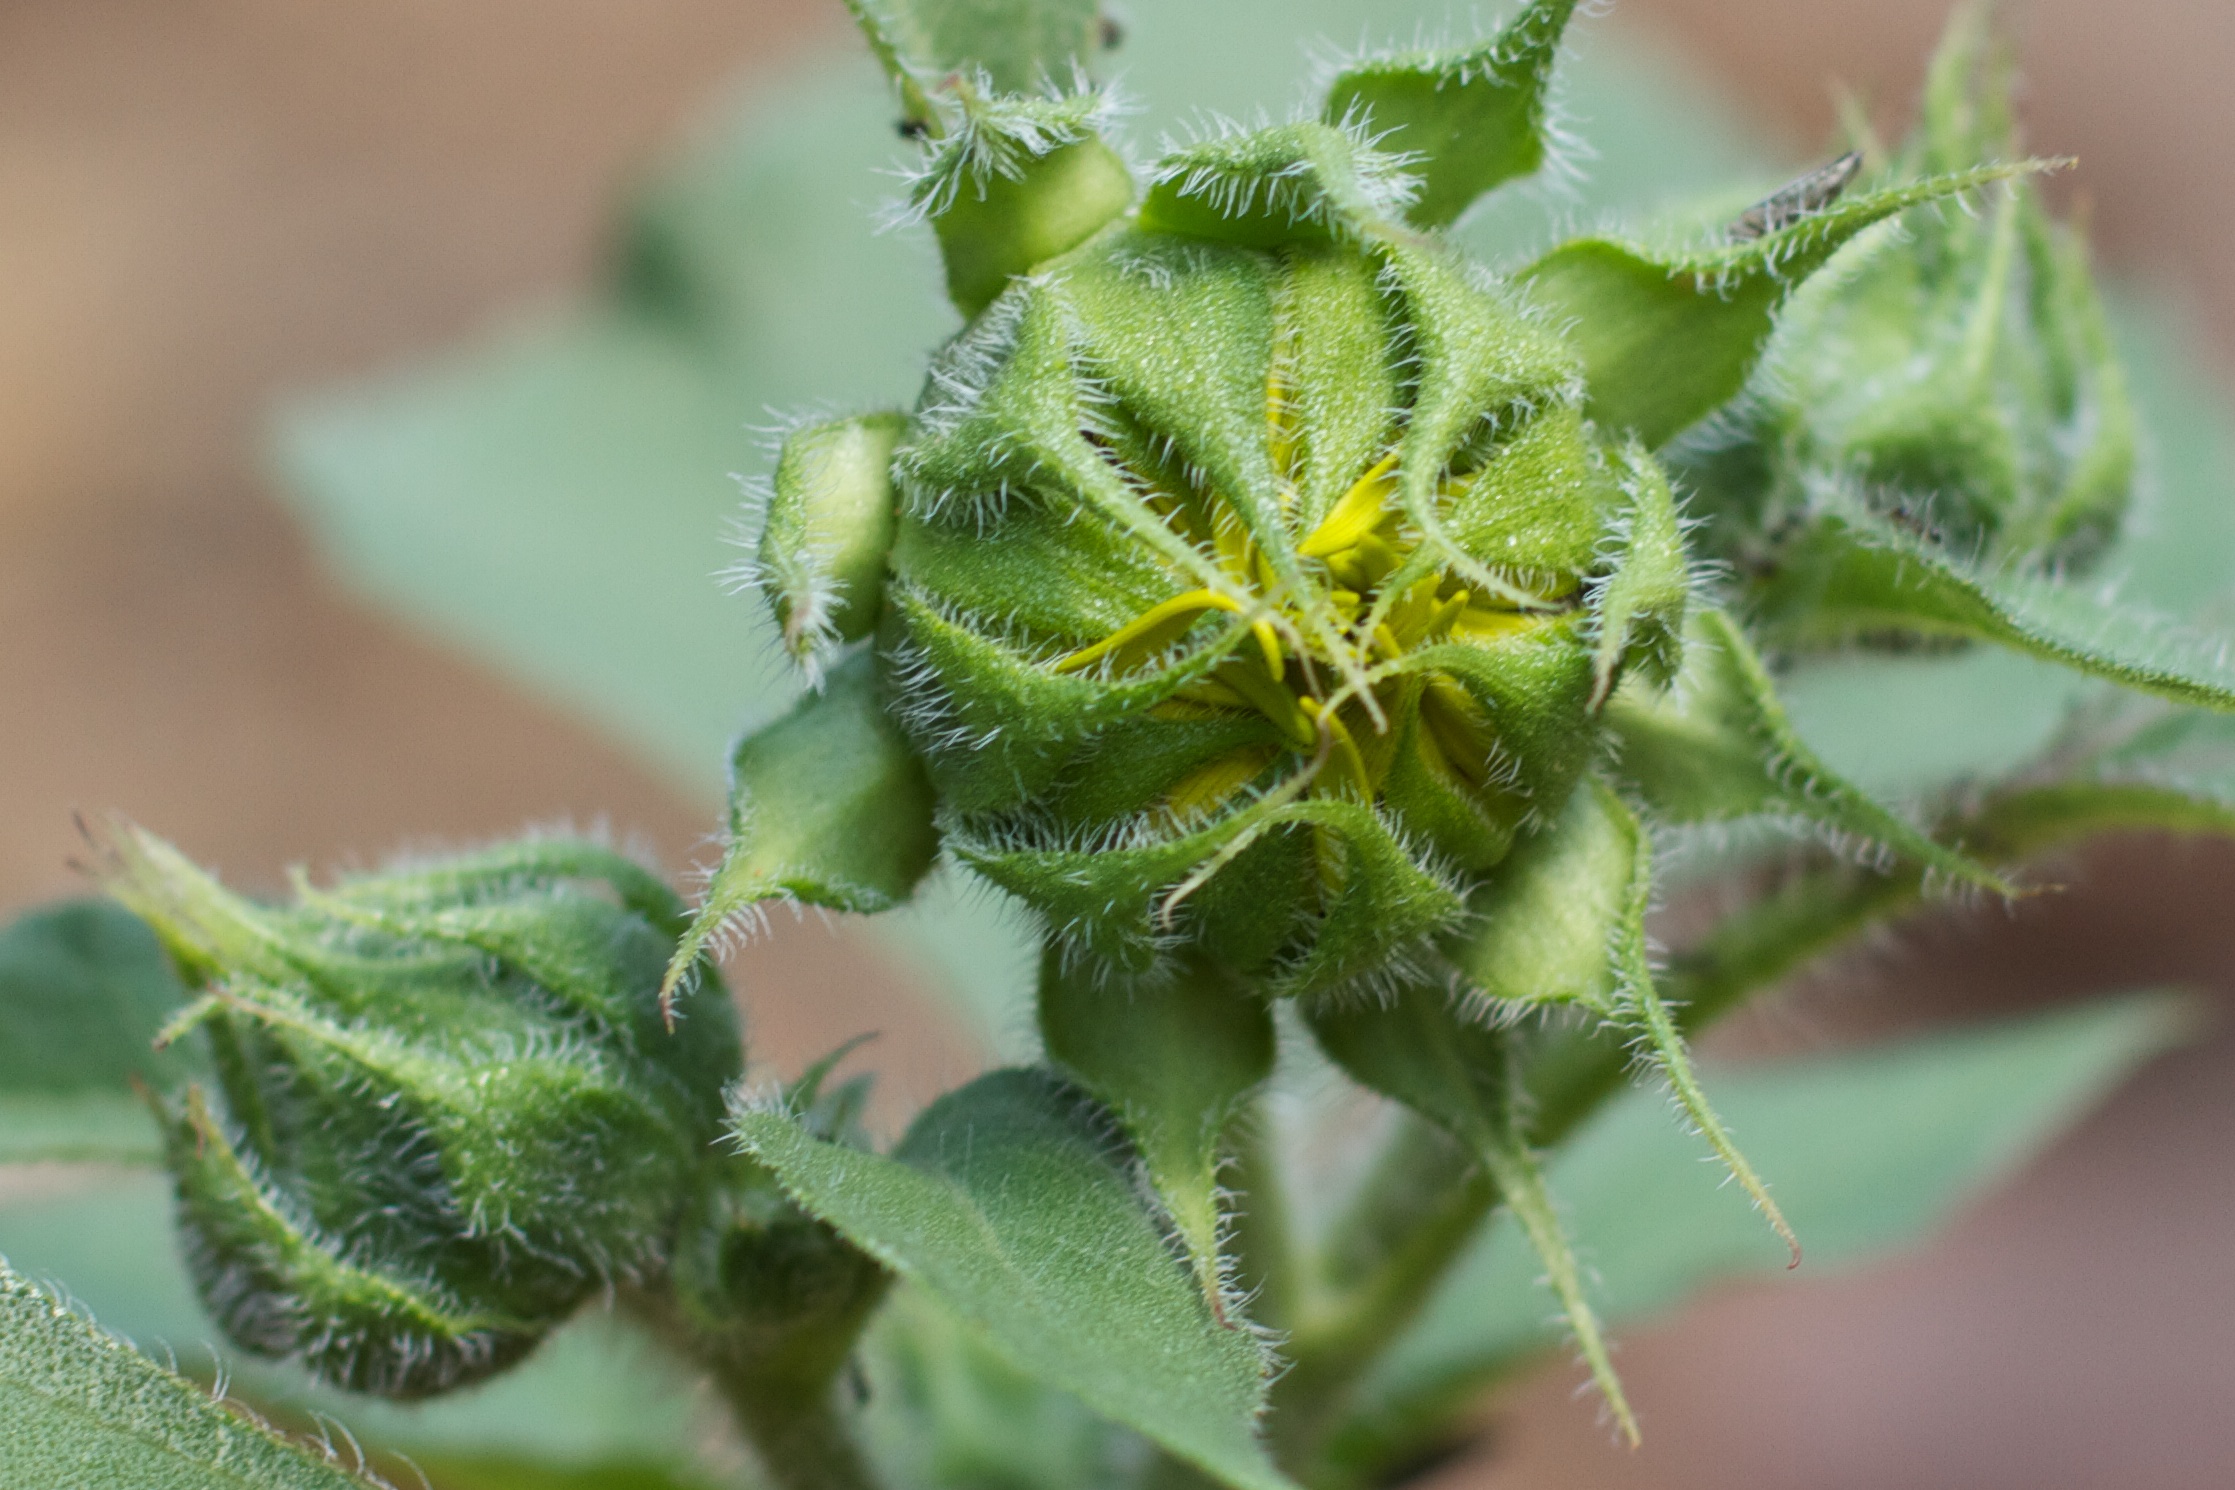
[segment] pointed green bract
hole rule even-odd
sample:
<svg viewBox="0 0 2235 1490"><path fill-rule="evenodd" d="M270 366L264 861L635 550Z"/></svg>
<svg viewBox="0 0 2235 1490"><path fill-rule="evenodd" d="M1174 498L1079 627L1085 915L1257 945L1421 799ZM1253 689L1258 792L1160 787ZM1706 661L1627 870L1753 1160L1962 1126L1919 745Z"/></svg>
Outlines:
<svg viewBox="0 0 2235 1490"><path fill-rule="evenodd" d="M1720 822L1768 811L1803 819L1834 835L1899 855L1941 874L2003 894L2014 893L2008 882L1957 849L1947 847L1833 773L1796 735L1776 695L1767 670L1738 625L1720 610L1704 610L1694 619L1685 671L1664 690L1631 684L1609 701L1606 717L1612 738L1609 769L1663 820L1674 823Z"/></svg>
<svg viewBox="0 0 2235 1490"><path fill-rule="evenodd" d="M1683 657L1684 625L1692 577L1668 476L1652 458L1634 446L1621 452L1620 464L1629 501L1620 532L1621 550L1600 598L1599 633L1594 665L1594 703L1603 703L1626 664L1644 681L1666 687L1676 676Z"/></svg>
<svg viewBox="0 0 2235 1490"><path fill-rule="evenodd" d="M1594 779L1577 788L1554 820L1518 844L1495 878L1471 899L1469 931L1449 955L1472 989L1487 999L1515 1005L1578 1004L1604 1016L1613 1015L1619 986L1610 955L1629 905L1639 852L1639 827L1612 792Z"/></svg>
<svg viewBox="0 0 2235 1490"><path fill-rule="evenodd" d="M1742 243L1669 254L1609 238L1580 239L1563 244L1524 269L1520 276L1548 313L1566 324L1585 363L1592 415L1611 430L1631 432L1654 448L1728 401L1743 387L1771 332L1777 311L1794 289L1864 229L1915 206L1945 200L2039 167L2021 164L1978 167L1848 199L1772 233Z"/></svg>
<svg viewBox="0 0 2235 1490"><path fill-rule="evenodd" d="M1174 1255L1091 1103L1044 1072L1005 1070L982 1077L928 1107L890 1159L817 1141L788 1117L768 1112L741 1113L734 1130L746 1150L774 1170L797 1202L940 1301L1021 1372L1068 1391L1235 1490L1294 1490L1257 1443L1253 1421L1263 1402L1265 1360L1251 1332L1218 1322L1186 1266Z"/></svg>
<svg viewBox="0 0 2235 1490"><path fill-rule="evenodd" d="M129 1487L133 1490L371 1490L372 1483L309 1449L293 1444L245 1412L232 1409L203 1386L175 1375L94 1326L0 1262L0 1453L0 1483L12 1487Z"/></svg>
<svg viewBox="0 0 2235 1490"><path fill-rule="evenodd" d="M1136 186L1124 159L1104 141L1109 111L1106 99L1090 91L1048 96L984 96L966 82L956 86L952 128L931 144L911 195L915 211L931 221L942 252L948 296L966 319L977 317L1014 278L1084 242L1130 206Z"/></svg>
<svg viewBox="0 0 2235 1490"><path fill-rule="evenodd" d="M1851 509L1827 513L1785 552L1777 570L1763 580L1755 604L1766 641L1798 649L1837 646L1875 637L1990 642L2169 701L2217 711L2235 710L2235 674L2223 647L2155 616L2093 599L2042 576L1985 572L1885 521Z"/></svg>
<svg viewBox="0 0 2235 1490"><path fill-rule="evenodd" d="M815 682L842 645L862 639L874 628L882 603L885 571L893 539L896 501L890 469L892 452L907 428L906 415L888 413L818 422L790 431L783 442L756 546L753 581L771 606L787 651Z"/></svg>
<svg viewBox="0 0 2235 1490"><path fill-rule="evenodd" d="M676 947L662 986L665 997L682 985L709 945L740 917L767 900L780 900L857 913L879 912L906 901L935 861L939 841L932 823L932 794L922 764L886 710L873 657L863 652L837 668L823 693L807 696L785 717L740 741L733 758L730 839L689 930Z"/></svg>
<svg viewBox="0 0 2235 1490"><path fill-rule="evenodd" d="M900 91L906 118L916 128L937 128L941 111L933 93L947 74L983 72L995 91L1020 95L1067 78L1101 49L1103 24L1099 0L846 0L872 49Z"/></svg>
<svg viewBox="0 0 2235 1490"><path fill-rule="evenodd" d="M1272 1071L1276 1043L1270 1010L1262 995L1227 970L1197 962L1138 979L1101 979L1072 966L1053 948L1043 959L1038 1003L1039 1027L1051 1058L1116 1113L1187 1248L1206 1297L1222 1318L1229 1312L1220 1258L1222 1221L1218 1176L1222 1133Z"/></svg>
<svg viewBox="0 0 2235 1490"><path fill-rule="evenodd" d="M1477 198L1503 182L1538 171L1547 158L1548 94L1552 69L1576 0L1535 0L1494 37L1468 48L1370 56L1346 65L1330 85L1322 113L1328 123L1361 122L1378 148L1401 156L1421 184L1406 218L1420 228L1442 227L1458 219Z"/></svg>
<svg viewBox="0 0 2235 1490"><path fill-rule="evenodd" d="M1356 128L1306 121L1257 131L1226 133L1180 149L1161 160L1138 216L1140 229L1262 248L1329 240L1356 241L1383 236L1403 218L1414 189L1398 158L1369 144Z"/></svg>
<svg viewBox="0 0 2235 1490"><path fill-rule="evenodd" d="M1578 1264L1525 1138L1518 1103L1519 1076L1509 1033L1465 1018L1444 990L1408 987L1383 1003L1314 1007L1308 1016L1322 1049L1360 1083L1406 1105L1468 1146L1498 1188L1499 1198L1525 1230L1598 1385L1625 1437L1634 1445L1640 1433L1616 1375L1596 1316L1585 1294Z"/></svg>

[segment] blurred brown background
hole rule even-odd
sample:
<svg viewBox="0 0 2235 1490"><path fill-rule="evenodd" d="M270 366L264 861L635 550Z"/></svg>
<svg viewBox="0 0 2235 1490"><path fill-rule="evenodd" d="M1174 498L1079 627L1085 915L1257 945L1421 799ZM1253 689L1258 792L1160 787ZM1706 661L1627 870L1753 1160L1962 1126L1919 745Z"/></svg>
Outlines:
<svg viewBox="0 0 2235 1490"><path fill-rule="evenodd" d="M559 817L607 818L682 865L714 818L577 723L338 594L260 483L257 421L273 393L386 365L464 334L520 299L584 280L615 188L722 85L840 33L836 0L12 0L0 6L0 909L75 890L70 809L129 811L247 884L271 883L285 864L374 855L405 836L472 839ZM1614 1451L1561 1370L1520 1392L1487 1453L1449 1473L1451 1486L2207 1487L2235 1481L2235 1047L2223 1036L2161 1062L2051 1157L1924 1252L1857 1275L1731 1289L1627 1340L1621 1363L1649 1430L1640 1454ZM2172 289L2224 367L2235 357L2235 8L2225 0L2013 1L2037 149L2078 155L2104 259ZM2015 915L1941 916L1787 999L1750 1033L1791 1045L2170 978L2235 989L2235 854L2136 840L2106 846L2077 869L2075 893ZM1897 126L1944 10L1941 0L1626 0L1612 21L1672 43L1804 150L1830 127L1829 81L1843 77ZM957 1074L972 1054L860 934L806 922L747 954L760 1056L784 1068L865 1025L888 1031L879 1063L903 1068L888 1116Z"/></svg>

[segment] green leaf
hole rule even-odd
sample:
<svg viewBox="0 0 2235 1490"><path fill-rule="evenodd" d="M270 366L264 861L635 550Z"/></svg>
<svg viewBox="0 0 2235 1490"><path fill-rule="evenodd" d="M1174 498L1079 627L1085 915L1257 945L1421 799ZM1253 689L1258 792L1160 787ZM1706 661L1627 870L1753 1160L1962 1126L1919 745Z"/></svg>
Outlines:
<svg viewBox="0 0 2235 1490"><path fill-rule="evenodd" d="M874 655L865 649L832 672L825 692L805 698L785 718L740 740L734 755L729 843L689 931L680 940L666 975L663 995L676 987L725 928L762 901L780 899L868 915L904 902L931 868L939 843L932 821L933 792L922 763L886 710Z"/></svg>
<svg viewBox="0 0 2235 1490"><path fill-rule="evenodd" d="M1537 1162L1526 1141L1519 1106L1520 1084L1510 1032L1468 1019L1444 990L1413 986L1379 1004L1313 1007L1306 1014L1323 1050L1358 1082L1411 1108L1465 1144L1497 1186L1503 1205L1522 1227L1617 1423L1634 1447L1640 1432L1615 1372L1599 1322L1587 1298L1573 1247L1563 1230Z"/></svg>
<svg viewBox="0 0 2235 1490"><path fill-rule="evenodd" d="M367 1482L225 1407L205 1390L166 1370L69 1311L0 1262L0 1485L23 1487L130 1487L134 1490L365 1490Z"/></svg>
<svg viewBox="0 0 2235 1490"><path fill-rule="evenodd" d="M154 1050L155 1035L186 1000L186 993L157 937L140 919L110 900L89 898L27 912L0 931L0 1163L42 1160L156 1161L161 1153L161 1137L145 1105L130 1090L135 1077L157 1087L171 1085L191 1069L182 1054Z"/></svg>
<svg viewBox="0 0 2235 1490"><path fill-rule="evenodd" d="M1414 225L1431 228L1453 223L1478 197L1504 181L1536 172L1547 158L1547 88L1561 41L1576 0L1535 0L1493 38L1464 49L1372 55L1346 66L1331 84L1321 115L1331 124L1361 119L1379 147L1409 158L1406 169L1420 178L1420 191L1406 216Z"/></svg>
<svg viewBox="0 0 2235 1490"><path fill-rule="evenodd" d="M937 117L924 92L948 73L983 70L996 91L1021 94L1067 78L1075 64L1082 64L1100 50L1102 22L1098 0L846 0L878 58L901 89L910 119L929 125Z"/></svg>
<svg viewBox="0 0 2235 1490"><path fill-rule="evenodd" d="M868 636L877 623L896 516L890 457L909 425L906 414L890 412L810 423L791 430L783 443L757 542L753 583L770 605L787 650L813 684L840 647Z"/></svg>
<svg viewBox="0 0 2235 1490"><path fill-rule="evenodd" d="M1006 1069L985 1076L927 1108L890 1159L816 1141L787 1117L766 1111L740 1114L735 1132L747 1151L774 1169L794 1199L965 1319L1019 1371L1076 1394L1092 1408L1147 1435L1181 1458L1240 1490L1290 1490L1255 1439L1254 1420L1264 1398L1266 1362L1248 1330L1218 1324L1185 1267L1176 1259L1094 1109L1046 1073Z"/></svg>
<svg viewBox="0 0 2235 1490"><path fill-rule="evenodd" d="M2183 1030L2179 1007L2161 998L2138 998L2091 1005L1888 1047L1730 1073L1716 1082L1723 1107L1766 1163L1785 1177L1780 1193L1791 1216L1810 1238L1812 1269L1846 1265L1926 1237L1969 1197L2015 1170ZM1609 1319L1622 1323L1662 1311L1720 1276L1783 1273L1785 1256L1743 1208L1700 1181L1688 1144L1658 1099L1640 1092L1601 1112L1548 1166L1548 1178L1594 1264ZM1346 1470L1361 1477L1444 1440L1486 1386L1556 1342L1530 1295L1537 1261L1518 1229L1501 1222L1486 1230L1420 1317L1421 1322L1365 1379L1335 1448Z"/></svg>
<svg viewBox="0 0 2235 1490"><path fill-rule="evenodd" d="M1464 941L1451 956L1471 988L1490 1000L1519 1004L1578 1004L1603 1015L1613 1013L1618 980L1610 954L1631 897L1641 846L1638 825L1612 793L1593 780L1573 793L1555 821L1520 842L1470 904L1470 926Z"/></svg>
<svg viewBox="0 0 2235 1490"><path fill-rule="evenodd" d="M1098 978L1050 948L1043 960L1039 1000L1039 1024L1050 1056L1117 1114L1188 1249L1207 1301L1223 1320L1227 1310L1220 1260L1221 1210L1217 1170L1221 1135L1252 1093L1272 1074L1276 1046L1271 1010L1251 983L1215 965L1193 963L1135 978Z"/></svg>
<svg viewBox="0 0 2235 1490"><path fill-rule="evenodd" d="M2154 615L2099 600L2073 586L2035 575L1991 574L1965 564L1945 550L1859 511L1824 514L1783 553L1757 604L1766 638L1775 644L1803 648L1834 646L1862 637L1895 635L1930 639L1991 642L2058 665L2179 703L2222 711L2235 710L2235 672L2221 648Z"/></svg>
<svg viewBox="0 0 2235 1490"><path fill-rule="evenodd" d="M2013 887L1977 861L1944 845L1830 771L1797 735L1784 713L1766 668L1736 623L1721 611L1707 610L1694 617L1684 674L1663 692L1630 685L1610 700L1605 716L1615 742L1610 770L1661 818L1674 823L1709 823L1772 811L1812 822L1834 835L1878 846L1961 881L2009 895Z"/></svg>
<svg viewBox="0 0 2235 1490"><path fill-rule="evenodd" d="M1757 239L1685 253L1663 254L1639 245L1607 238L1585 238L1562 244L1520 273L1548 313L1571 324L1571 337L1584 357L1593 415L1610 430L1632 432L1649 447L1657 447L1738 393L1763 350L1777 311L1791 291L1863 230L1913 206L1965 193L2033 167L2020 165L1978 168L1854 197Z"/></svg>

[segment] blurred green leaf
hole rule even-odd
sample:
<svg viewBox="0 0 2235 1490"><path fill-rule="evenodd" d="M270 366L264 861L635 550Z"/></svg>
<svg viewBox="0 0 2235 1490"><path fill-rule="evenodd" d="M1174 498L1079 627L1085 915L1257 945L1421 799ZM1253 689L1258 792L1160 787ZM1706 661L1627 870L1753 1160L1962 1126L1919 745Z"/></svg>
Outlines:
<svg viewBox="0 0 2235 1490"><path fill-rule="evenodd" d="M135 1077L160 1087L182 1077L189 1068L182 1053L154 1051L153 1037L187 997L156 935L138 918L109 900L96 898L66 902L25 913L0 931L0 1163L41 1160L153 1162L160 1157L160 1137L146 1107L130 1090Z"/></svg>
<svg viewBox="0 0 2235 1490"><path fill-rule="evenodd" d="M1266 1362L1254 1336L1216 1321L1186 1267L1173 1253L1101 1115L1082 1096L1042 1071L993 1071L926 1108L890 1159L816 1140L785 1114L747 1111L736 1118L736 1133L748 1152L771 1167L797 1201L973 1325L1014 1368L1065 1391L1240 1490L1290 1490L1256 1440L1253 1421L1264 1400Z"/></svg>
<svg viewBox="0 0 2235 1490"><path fill-rule="evenodd" d="M198 1386L166 1370L72 1312L0 1261L0 1485L49 1490L362 1490L370 1483L226 1407Z"/></svg>
<svg viewBox="0 0 2235 1490"><path fill-rule="evenodd" d="M1721 1073L1714 1083L1720 1107L1775 1185L1779 1201L1808 1246L1807 1275L1915 1242L1981 1189L2006 1176L2184 1031L2187 1022L2177 1001L2148 995L2090 1005L1875 1049ZM1717 1277L1784 1273L1787 1255L1739 1196L1723 1193L1703 1176L1664 1100L1635 1092L1590 1121L1548 1166L1548 1185L1563 1204L1580 1249L1598 1274L1605 1315L1619 1324L1669 1307ZM1366 1377L1338 1443L1346 1468L1363 1476L1440 1440L1485 1385L1557 1342L1531 1286L1539 1264L1519 1229L1503 1217L1488 1228L1421 1315L1421 1323Z"/></svg>
<svg viewBox="0 0 2235 1490"><path fill-rule="evenodd" d="M684 1476L665 1465L620 1461L583 1465L556 1465L529 1458L430 1456L414 1461L436 1490L706 1490L712 1481Z"/></svg>

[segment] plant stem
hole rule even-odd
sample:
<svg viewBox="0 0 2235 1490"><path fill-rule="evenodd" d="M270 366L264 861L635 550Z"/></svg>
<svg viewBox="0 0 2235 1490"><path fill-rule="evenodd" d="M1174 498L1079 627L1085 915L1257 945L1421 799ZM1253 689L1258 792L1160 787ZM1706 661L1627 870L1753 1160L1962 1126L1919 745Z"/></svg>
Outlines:
<svg viewBox="0 0 2235 1490"><path fill-rule="evenodd" d="M879 1490L877 1481L828 1389L816 1392L769 1389L756 1383L725 1381L720 1384L736 1418L756 1452L770 1481L783 1490Z"/></svg>

